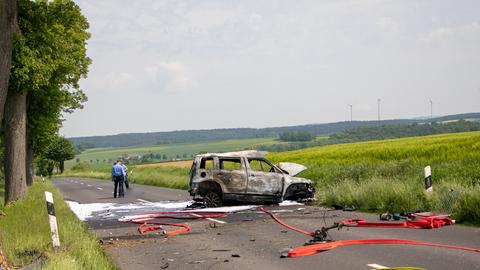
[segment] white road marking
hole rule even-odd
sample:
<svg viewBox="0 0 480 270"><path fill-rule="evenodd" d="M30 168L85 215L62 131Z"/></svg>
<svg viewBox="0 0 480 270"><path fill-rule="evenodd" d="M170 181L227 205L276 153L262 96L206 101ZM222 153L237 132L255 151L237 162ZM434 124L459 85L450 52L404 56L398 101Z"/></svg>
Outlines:
<svg viewBox="0 0 480 270"><path fill-rule="evenodd" d="M103 188L97 187L98 190L103 190Z"/></svg>
<svg viewBox="0 0 480 270"><path fill-rule="evenodd" d="M219 224L223 224L227 223L227 222L219 220L212 218L205 218L208 220L219 223ZM191 215L196 217L200 217L202 216L197 214L191 213L190 213Z"/></svg>
<svg viewBox="0 0 480 270"><path fill-rule="evenodd" d="M388 267L377 264L368 264L366 265L375 269L388 269Z"/></svg>
<svg viewBox="0 0 480 270"><path fill-rule="evenodd" d="M152 202L142 199L138 198L140 199L137 199L138 201L146 203L150 203Z"/></svg>

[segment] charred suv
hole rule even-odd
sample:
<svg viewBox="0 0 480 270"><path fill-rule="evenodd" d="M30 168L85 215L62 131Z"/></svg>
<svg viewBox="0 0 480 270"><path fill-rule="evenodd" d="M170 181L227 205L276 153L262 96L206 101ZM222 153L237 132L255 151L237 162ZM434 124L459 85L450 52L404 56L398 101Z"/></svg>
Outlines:
<svg viewBox="0 0 480 270"><path fill-rule="evenodd" d="M189 193L197 201L204 201L208 207L215 207L222 206L225 202L232 201L251 202L255 203L262 202L271 202L276 203L285 200L296 200L309 199L313 198L315 191L311 180L300 178L294 176L307 169L303 165L292 163L281 163L274 165L264 158L263 153L258 151L240 151L242 152L222 153L212 153L197 155L193 162L190 172L190 188Z"/></svg>

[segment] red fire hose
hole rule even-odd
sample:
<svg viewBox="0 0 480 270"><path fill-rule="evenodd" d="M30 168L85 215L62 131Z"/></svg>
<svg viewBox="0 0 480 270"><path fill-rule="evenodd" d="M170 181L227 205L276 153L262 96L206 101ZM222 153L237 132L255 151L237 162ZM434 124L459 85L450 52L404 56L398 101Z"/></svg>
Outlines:
<svg viewBox="0 0 480 270"><path fill-rule="evenodd" d="M325 242L304 246L293 248L288 253L288 257L299 257L311 255L318 253L327 251L341 246L362 245L382 245L389 244L420 245L425 246L440 247L463 250L467 251L480 252L480 249L466 247L415 241L398 239L361 239L357 240L342 240L329 242ZM446 225L450 225L454 223L453 220L443 216L421 216L421 220L415 220L416 222L411 223L407 222L397 223L371 222L366 222L365 220L359 219L342 220L339 224L342 226L365 227L378 227L401 228L437 228ZM315 236L315 232L308 232L287 224L281 220L272 213L262 208L258 209L271 216L278 223L285 227L309 236Z"/></svg>
<svg viewBox="0 0 480 270"><path fill-rule="evenodd" d="M442 247L446 248L463 250L467 251L480 252L480 249L471 248L467 247L432 243L398 239L361 239L357 240L342 240L330 242L316 244L305 246L297 247L290 250L288 254L289 257L300 257L305 256L312 255L330 250L341 246L362 245L377 245L394 244L413 245L417 245L437 247Z"/></svg>
<svg viewBox="0 0 480 270"><path fill-rule="evenodd" d="M285 223L279 219L272 213L266 210L262 207L258 209L259 210L269 215L278 223L287 228L300 233L310 236L314 236L316 234L313 232L308 232L298 228L292 226Z"/></svg>
<svg viewBox="0 0 480 270"><path fill-rule="evenodd" d="M353 227L375 227L398 228L425 229L432 229L454 224L453 220L447 217L429 216L419 216L419 219L415 220L408 220L404 222L368 222L362 219L346 219L339 222L344 226Z"/></svg>
<svg viewBox="0 0 480 270"><path fill-rule="evenodd" d="M190 231L190 227L186 224L169 223L165 222L149 221L155 219L199 219L216 218L224 216L228 214L228 212L211 212L189 211L166 211L164 212L155 212L145 213L133 215L131 219L124 221L136 224L140 224L138 231L142 234L149 231L153 231L157 230L162 229L162 233L168 236L176 235ZM163 230L162 225L164 226L179 227L181 229L171 230Z"/></svg>

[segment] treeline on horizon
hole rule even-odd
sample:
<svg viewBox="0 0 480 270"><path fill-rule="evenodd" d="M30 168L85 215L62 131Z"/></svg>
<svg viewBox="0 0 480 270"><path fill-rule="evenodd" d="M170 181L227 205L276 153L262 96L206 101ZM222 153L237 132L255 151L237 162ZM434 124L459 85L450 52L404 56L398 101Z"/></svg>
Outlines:
<svg viewBox="0 0 480 270"><path fill-rule="evenodd" d="M361 127L335 133L326 138L321 138L311 141L284 143L265 145L259 145L255 149L272 152L279 152L295 150L311 147L331 145L345 143L392 139L410 137L425 136L438 134L480 131L480 122L467 121L463 120L459 120L454 122L436 122L420 124L416 123L405 125L385 125L374 127Z"/></svg>
<svg viewBox="0 0 480 270"><path fill-rule="evenodd" d="M476 118L480 118L480 113L469 113L465 114L450 115L426 120L412 119L383 120L379 121L353 121L322 124L316 124L282 127L259 128L261 129L249 128L215 129L207 130L189 130L162 132L144 133L129 133L114 135L68 138L82 151L89 148L106 147L119 147L142 146L181 143L188 143L237 139L278 137L280 133L289 132L306 132L316 136L336 135L337 133L360 128L366 128L392 126L406 126L414 124L422 124L432 122L439 122L464 119Z"/></svg>

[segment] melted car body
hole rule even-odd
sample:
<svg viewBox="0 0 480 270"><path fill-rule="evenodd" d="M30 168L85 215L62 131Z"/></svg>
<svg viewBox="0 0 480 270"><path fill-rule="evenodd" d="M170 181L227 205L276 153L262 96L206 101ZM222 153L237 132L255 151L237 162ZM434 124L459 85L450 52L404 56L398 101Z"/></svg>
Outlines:
<svg viewBox="0 0 480 270"><path fill-rule="evenodd" d="M264 158L264 153L259 151L240 151L242 152L220 153L209 153L195 156L190 172L190 188L189 193L198 201L202 200L209 206L220 206L225 202L229 201L252 202L280 202L284 200L300 200L313 198L315 191L311 180L294 176L306 169L303 165L292 163L280 163L276 166Z"/></svg>

